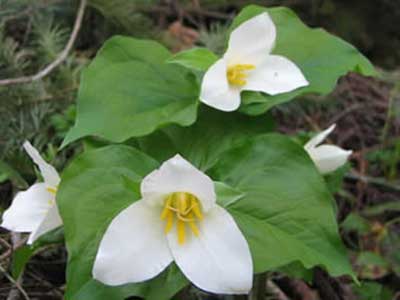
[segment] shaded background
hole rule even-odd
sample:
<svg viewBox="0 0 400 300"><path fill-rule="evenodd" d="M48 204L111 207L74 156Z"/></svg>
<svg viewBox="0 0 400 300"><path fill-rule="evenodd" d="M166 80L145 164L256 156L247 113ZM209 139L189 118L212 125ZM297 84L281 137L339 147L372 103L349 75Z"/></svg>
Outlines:
<svg viewBox="0 0 400 300"><path fill-rule="evenodd" d="M9 206L13 195L37 179L31 161L21 149L22 142L27 138L61 171L69 158L82 150L79 145L72 145L61 152L57 150L66 132L74 122L75 112L74 102L79 84L80 72L90 61L107 38L117 34L156 39L175 52L196 45L205 46L218 53L222 53L227 27L234 16L244 5L255 4L269 6L288 5L311 27L322 27L352 43L374 63L381 73L380 78L373 79L350 74L340 80L335 91L326 97L306 96L273 109L273 115L277 118L280 132L304 137L313 132L326 128L334 122L338 125L330 140L343 147L354 150L350 165L337 173L337 185L331 188L335 191L342 237L348 249L350 258L363 285L357 287L346 278L332 279L320 269L315 270L313 279L309 283L277 273L269 274L265 299L336 299L350 300L399 299L400 283L400 187L399 178L400 146L400 0L292 0L282 1L196 0L188 1L90 0L74 47L63 64L42 80L24 84L0 87L0 213ZM0 80L33 74L56 59L65 46L72 30L79 2L64 0L0 0ZM29 262L20 283L31 299L61 299L65 283L64 271L66 259L65 249L57 243L41 249ZM0 233L0 299L19 299L20 295L10 277L14 237L3 229ZM194 290L184 292L194 299L217 299Z"/></svg>

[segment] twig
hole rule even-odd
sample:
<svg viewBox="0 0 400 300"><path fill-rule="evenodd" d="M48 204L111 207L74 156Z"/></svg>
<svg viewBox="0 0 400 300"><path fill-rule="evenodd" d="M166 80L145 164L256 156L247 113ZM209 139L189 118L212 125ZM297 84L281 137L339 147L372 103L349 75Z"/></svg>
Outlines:
<svg viewBox="0 0 400 300"><path fill-rule="evenodd" d="M6 247L8 247L7 251L0 256L0 262L6 259L10 256L11 256L14 251L23 246L26 242L28 238L28 235L27 237L20 239L17 241L13 242L13 246L11 247L5 240L1 239L0 240L0 241L4 246L9 245Z"/></svg>
<svg viewBox="0 0 400 300"><path fill-rule="evenodd" d="M4 86L17 84L28 83L36 81L41 79L49 74L64 61L67 57L76 39L80 29L82 23L83 17L87 2L87 0L81 0L74 26L73 30L69 39L64 49L53 62L40 71L34 75L0 80L0 86Z"/></svg>
<svg viewBox="0 0 400 300"><path fill-rule="evenodd" d="M19 298L18 291L21 293L26 300L30 300L29 296L28 295L22 287L21 285L22 283L22 272L16 281L11 275L7 273L5 269L0 265L0 271L3 272L10 282L13 283L16 289L12 288L7 298L7 300L15 300ZM21 241L21 234L19 233L12 232L11 235L12 244L15 245L20 243Z"/></svg>
<svg viewBox="0 0 400 300"><path fill-rule="evenodd" d="M61 290L57 287L53 285L53 284L37 275L33 272L28 272L27 274L40 283L46 286L47 287L51 288L51 292L56 296L61 299L63 298L63 294Z"/></svg>
<svg viewBox="0 0 400 300"><path fill-rule="evenodd" d="M15 287L19 290L26 300L30 300L29 296L19 283L15 280L13 279L11 275L7 273L5 269L0 265L0 270ZM17 299L18 296L11 292L14 290L12 290L9 295L7 299L8 300L12 300Z"/></svg>
<svg viewBox="0 0 400 300"><path fill-rule="evenodd" d="M400 192L400 184L392 183L387 182L384 178L377 178L366 176L361 175L354 173L350 173L345 175L346 180L347 179L360 181L364 183L376 185L384 187L388 189Z"/></svg>

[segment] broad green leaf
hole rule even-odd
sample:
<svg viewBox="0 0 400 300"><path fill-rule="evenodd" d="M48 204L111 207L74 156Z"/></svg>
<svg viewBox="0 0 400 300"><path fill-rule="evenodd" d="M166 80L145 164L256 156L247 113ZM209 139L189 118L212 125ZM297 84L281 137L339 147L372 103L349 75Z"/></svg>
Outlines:
<svg viewBox="0 0 400 300"><path fill-rule="evenodd" d="M210 172L212 178L226 184L245 195L242 198L227 207L228 211L232 214L248 241L252 252L256 272L262 272L275 269L297 261L307 268L320 265L327 269L332 275L353 274L347 259L345 249L342 244L339 235L332 204L333 200L322 178L307 154L303 148L286 137L274 134L269 134L250 139L223 154Z"/></svg>
<svg viewBox="0 0 400 300"><path fill-rule="evenodd" d="M173 123L185 126L189 125L195 121L198 102L198 88L195 82L195 78L183 68L172 64L166 64L165 60L171 56L167 49L155 42L118 36L107 41L89 67L83 71L77 102L77 117L75 125L68 133L64 141L63 146L82 137L90 135L100 137L115 142L120 142L132 137L142 136L150 133L160 127Z"/></svg>
<svg viewBox="0 0 400 300"><path fill-rule="evenodd" d="M260 6L251 5L244 8L234 20L231 26L231 31L245 21L263 12L268 12L276 25L277 31L277 39L273 54L282 55L293 61L302 70L310 85L291 92L272 96L265 94L254 92L246 92L242 93L242 105L241 109L244 113L255 115L263 113L275 105L289 101L297 96L310 93L327 94L333 90L339 78L349 72L353 71L368 76L376 75L376 72L371 64L358 50L348 43L343 40L328 33L322 29L312 29L305 25L297 16L294 12L287 8L280 7L268 9Z"/></svg>
<svg viewBox="0 0 400 300"><path fill-rule="evenodd" d="M197 167L205 172L215 164L222 153L232 147L237 143L252 136L269 132L274 128L274 123L272 119L269 115L265 115L256 117L252 116L247 116L237 112L229 113L221 112L204 106L199 109L198 120L192 126L188 127L171 126L160 131L155 134L141 138L139 141L140 148L146 153L157 159L161 162L178 153L190 161Z"/></svg>
<svg viewBox="0 0 400 300"><path fill-rule="evenodd" d="M218 57L214 53L209 50L205 48L194 48L189 50L183 51L176 54L167 61L169 63L178 64L190 69L201 71L206 71L212 64L218 60Z"/></svg>
<svg viewBox="0 0 400 300"><path fill-rule="evenodd" d="M282 136L270 134L256 137L244 137L220 153L210 166L208 174L216 181L217 200L219 204L225 206L235 219L248 241L252 252L256 271L261 272L275 269L294 262L300 262L306 269L320 264L334 275L352 274L338 234L332 207L332 199L322 178L301 146ZM188 283L178 270L170 269L155 279L141 284L131 284L120 287L108 287L92 280L91 271L98 246L105 231L113 218L123 209L140 198L140 183L143 178L160 164L141 152L128 146L114 145L87 152L75 160L62 175L62 181L56 198L64 221L66 241L69 254L67 277L67 299L88 299L93 292L97 299L120 299L129 295L134 295L152 299L166 299ZM180 146L185 145L177 143L174 147L180 152ZM189 133L182 132L182 137ZM178 133L174 138L179 139ZM207 150L208 145L203 143Z"/></svg>
<svg viewBox="0 0 400 300"><path fill-rule="evenodd" d="M92 299L99 300L118 300L126 298L133 295L141 297L145 297L146 300L154 300L169 299L189 283L174 263L166 270L154 279L140 284L129 284L118 287L112 287L104 285L97 281L93 280L89 281L79 292L74 298L74 300L88 300Z"/></svg>
<svg viewBox="0 0 400 300"><path fill-rule="evenodd" d="M154 279L141 284L130 284L119 287L109 287L94 280L91 275L94 259L103 234L113 218L122 210L140 198L140 183L143 177L158 167L158 163L150 157L130 147L121 145L119 146L109 146L95 150L86 152L73 161L62 175L62 179L57 196L57 200L64 223L66 243L69 255L67 271L67 284L66 299L74 300L79 299L85 300L96 299L118 300L130 296L140 296L155 300L168 299L188 283L183 276L173 265Z"/></svg>

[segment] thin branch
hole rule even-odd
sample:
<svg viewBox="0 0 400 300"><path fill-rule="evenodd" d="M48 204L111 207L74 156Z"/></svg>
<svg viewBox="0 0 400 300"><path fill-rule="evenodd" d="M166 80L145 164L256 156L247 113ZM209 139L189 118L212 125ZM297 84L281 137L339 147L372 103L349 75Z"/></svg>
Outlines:
<svg viewBox="0 0 400 300"><path fill-rule="evenodd" d="M0 80L0 86L4 86L18 84L34 82L43 78L49 74L65 60L70 52L80 30L87 2L87 0L81 0L74 26L73 30L69 39L63 51L58 55L57 59L40 71L34 75L15 78L7 79Z"/></svg>
<svg viewBox="0 0 400 300"><path fill-rule="evenodd" d="M13 243L13 246L8 245L7 248L7 249L4 253L0 255L0 262L6 259L11 256L14 251L23 246L24 246L28 238L28 236L24 237L26 238L19 239L16 243ZM5 247L8 243L5 240L1 239L0 238L0 243L2 243Z"/></svg>
<svg viewBox="0 0 400 300"><path fill-rule="evenodd" d="M370 184L383 187L394 191L400 191L400 183L398 182L389 182L384 178L377 178L366 176L352 172L350 173L345 175L345 178L351 180L359 181L368 184Z"/></svg>
<svg viewBox="0 0 400 300"><path fill-rule="evenodd" d="M26 300L30 300L29 296L28 295L24 289L22 287L18 281L14 280L10 274L0 265L0 270L7 278L17 289L24 297ZM13 296L15 295L14 293L10 293L9 297L6 299L17 299L18 296Z"/></svg>

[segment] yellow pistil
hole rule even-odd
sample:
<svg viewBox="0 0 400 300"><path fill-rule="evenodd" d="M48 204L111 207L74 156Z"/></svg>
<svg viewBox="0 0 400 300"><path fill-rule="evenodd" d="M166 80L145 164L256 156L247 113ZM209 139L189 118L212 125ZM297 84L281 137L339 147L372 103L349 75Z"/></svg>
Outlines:
<svg viewBox="0 0 400 300"><path fill-rule="evenodd" d="M201 210L200 203L197 197L189 193L185 192L175 192L167 196L165 200L164 208L160 216L161 220L166 220L165 233L170 232L176 218L176 225L178 241L180 245L184 244L186 239L186 230L187 224L194 236L198 236L200 233L196 223L203 219L203 215Z"/></svg>
<svg viewBox="0 0 400 300"><path fill-rule="evenodd" d="M227 77L228 81L231 85L242 86L246 84L246 79L248 76L247 71L254 70L255 66L251 64L238 64L230 66L227 69Z"/></svg>

